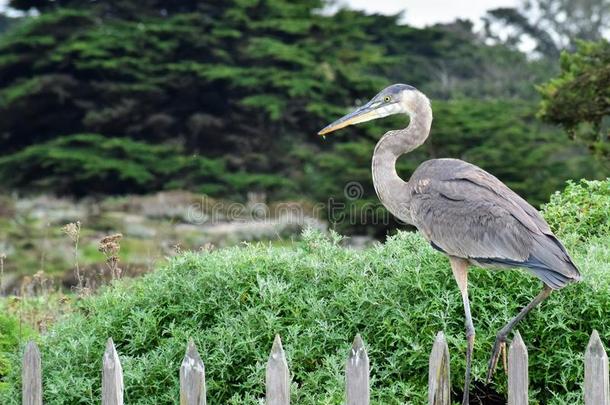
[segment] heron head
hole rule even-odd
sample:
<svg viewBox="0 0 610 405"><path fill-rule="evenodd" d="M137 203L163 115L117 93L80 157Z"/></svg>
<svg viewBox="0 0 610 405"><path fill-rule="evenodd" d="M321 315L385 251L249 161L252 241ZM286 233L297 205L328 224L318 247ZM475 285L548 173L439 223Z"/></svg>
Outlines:
<svg viewBox="0 0 610 405"><path fill-rule="evenodd" d="M394 84L385 88L370 100L369 102L330 124L318 132L318 135L325 135L329 133L351 125L357 124L399 113L409 113L413 110L411 107L418 92L414 87L404 84Z"/></svg>

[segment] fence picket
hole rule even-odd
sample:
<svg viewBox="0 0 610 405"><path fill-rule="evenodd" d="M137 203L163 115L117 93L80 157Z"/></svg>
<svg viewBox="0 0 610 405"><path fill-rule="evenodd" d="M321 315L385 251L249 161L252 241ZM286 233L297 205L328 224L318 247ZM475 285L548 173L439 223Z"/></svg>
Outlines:
<svg viewBox="0 0 610 405"><path fill-rule="evenodd" d="M123 376L121 364L112 339L110 337L107 342L106 349L103 358L102 383L102 405L123 405Z"/></svg>
<svg viewBox="0 0 610 405"><path fill-rule="evenodd" d="M528 353L525 345L519 332L516 331L508 352L508 405L528 405Z"/></svg>
<svg viewBox="0 0 610 405"><path fill-rule="evenodd" d="M608 358L598 333L595 329L591 335L585 354L585 372L584 395L585 405L610 405L609 374Z"/></svg>
<svg viewBox="0 0 610 405"><path fill-rule="evenodd" d="M195 344L191 338L188 343L185 355L180 368L180 405L206 405L205 365L202 361Z"/></svg>
<svg viewBox="0 0 610 405"><path fill-rule="evenodd" d="M585 352L584 395L585 405L610 405L610 382L608 357L598 332L593 330ZM346 405L370 405L370 367L368 355L361 336L356 334L345 365L346 391ZM441 330L436 336L429 359L428 405L447 405L451 404L450 359L446 338ZM189 340L180 369L180 405L206 405L205 367L193 341ZM274 340L266 368L266 405L290 405L290 374L279 334ZM528 405L528 352L520 334L517 330L508 352L508 405ZM113 340L109 338L103 355L102 378L102 405L123 405L124 397L124 389L122 367ZM23 354L22 381L22 404L27 405L42 405L42 368L40 351L34 341L29 341L26 346Z"/></svg>
<svg viewBox="0 0 610 405"><path fill-rule="evenodd" d="M276 335L269 357L266 369L266 405L288 405L290 402L290 380L289 371L281 341L280 336Z"/></svg>
<svg viewBox="0 0 610 405"><path fill-rule="evenodd" d="M450 405L451 401L450 394L450 360L447 342L442 331L437 334L431 353L429 360L429 374L428 383L429 387L428 396L428 405Z"/></svg>
<svg viewBox="0 0 610 405"><path fill-rule="evenodd" d="M357 334L353 342L346 364L346 395L347 405L368 405L370 400L369 375L369 359L363 342L360 334Z"/></svg>
<svg viewBox="0 0 610 405"><path fill-rule="evenodd" d="M23 360L22 379L22 405L42 405L42 374L41 357L40 352L35 342L29 341L25 348Z"/></svg>

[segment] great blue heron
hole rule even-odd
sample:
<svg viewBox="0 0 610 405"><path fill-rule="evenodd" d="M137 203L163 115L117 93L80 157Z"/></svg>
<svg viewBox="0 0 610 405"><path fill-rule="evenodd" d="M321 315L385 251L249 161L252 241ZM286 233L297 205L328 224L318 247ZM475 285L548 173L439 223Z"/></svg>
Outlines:
<svg viewBox="0 0 610 405"><path fill-rule="evenodd" d="M319 134L324 135L347 126L401 113L410 115L410 123L405 129L388 131L375 146L372 162L372 174L375 190L383 205L397 218L416 227L430 243L432 247L448 256L452 271L461 292L465 315L467 346L463 404L468 404L471 366L475 332L471 315L467 289L468 266L473 265L483 267L524 268L544 282L542 291L497 333L487 371L487 383L489 383L509 333L522 318L554 291L580 279L579 272L562 243L555 237L539 212L495 177L477 166L458 159L435 159L426 161L418 167L407 182L398 176L395 165L398 158L423 144L428 137L432 122L432 111L429 100L424 94L410 85L394 84L384 89L366 104L322 129Z"/></svg>

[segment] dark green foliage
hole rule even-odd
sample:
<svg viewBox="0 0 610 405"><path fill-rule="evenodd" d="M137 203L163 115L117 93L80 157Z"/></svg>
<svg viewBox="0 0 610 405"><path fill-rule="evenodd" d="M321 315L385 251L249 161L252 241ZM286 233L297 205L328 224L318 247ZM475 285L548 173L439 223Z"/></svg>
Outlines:
<svg viewBox="0 0 610 405"><path fill-rule="evenodd" d="M540 109L540 116L547 121L560 124L568 130L572 137L584 143L609 166L610 159L610 45L608 41L603 40L597 43L589 42L580 42L577 52L571 53L564 52L561 57L561 74L539 88L543 98Z"/></svg>
<svg viewBox="0 0 610 405"><path fill-rule="evenodd" d="M74 8L85 7L94 11L98 14L107 17L118 17L136 19L145 15L165 16L169 14L181 12L191 12L199 9L204 11L206 6L195 0L182 0L177 2L162 0L141 0L137 2L126 0L97 0L93 2L84 3L78 0L9 0L9 6L18 10L28 11L33 9L44 12L48 11L52 11L62 7Z"/></svg>
<svg viewBox="0 0 610 405"><path fill-rule="evenodd" d="M478 165L499 178L520 195L527 196L531 204L538 205L546 201L551 193L562 188L565 181L571 178L586 178L597 177L601 171L600 167L585 154L583 148L571 144L566 134L556 129L540 124L535 118L535 105L530 102L514 100L509 101L497 100L482 101L472 100L458 100L434 104L435 112L432 134L427 146L434 157L457 157Z"/></svg>
<svg viewBox="0 0 610 405"><path fill-rule="evenodd" d="M209 253L188 253L171 261L166 267L140 279L116 283L97 296L79 300L78 309L41 338L46 404L100 403L100 366L106 338L111 336L117 345L125 374L126 401L132 404L172 404L178 397L178 369L189 337L195 340L206 366L209 402L228 404L256 404L263 395L264 367L275 333L282 336L292 376L292 401L297 404L338 404L343 402L343 368L352 337L360 332L366 342L372 365L373 404L425 403L429 351L436 332L443 329L448 337L454 390L461 387L465 345L461 299L445 257L433 250L423 238L413 233L400 233L383 244L363 251L341 248L337 234L325 237L309 230L297 245L281 248L260 244L220 250ZM519 328L529 349L530 392L538 402L552 404L575 404L581 402L582 358L591 330L597 329L606 343L610 338L606 320L610 317L610 249L607 232L593 235L608 200L607 188L601 182L569 186L564 194L556 196L544 213L548 219L573 215L576 200L580 206L579 223L558 229L583 274L583 282L558 291L527 317ZM470 293L477 336L474 361L474 379L482 380L496 331L539 291L540 283L522 271L472 270L470 281ZM0 394L0 403L18 404L19 368L10 371L8 391ZM494 379L498 390L505 392L505 375L500 371ZM17 366L20 354L13 354L12 363ZM561 211L560 200L567 203Z"/></svg>
<svg viewBox="0 0 610 405"><path fill-rule="evenodd" d="M109 138L95 134L77 134L58 138L41 144L30 146L16 153L0 158L0 176L5 179L6 185L31 190L52 190L57 193L81 196L103 193L119 193L123 194L148 192L165 189L194 189L213 195L240 195L241 190L267 190L274 192L281 189L288 193L294 190L292 182L280 176L229 171L225 161L220 158L211 159L200 156L185 156L181 148L161 145L154 145L125 138Z"/></svg>
<svg viewBox="0 0 610 405"><path fill-rule="evenodd" d="M557 192L552 195L549 203L544 205L544 214L547 221L553 230L561 234L579 234L584 242L592 237L596 237L610 234L610 178L603 181L590 181L582 180L578 182L569 181L567 186L563 192Z"/></svg>
<svg viewBox="0 0 610 405"><path fill-rule="evenodd" d="M161 146L155 146L127 139L109 138L92 134L81 134L57 138L55 140L28 147L17 153L0 158L0 173L10 184L38 189L51 189L61 193L70 193L81 195L112 192L117 189L125 193L135 193L163 188L165 182L172 172L180 170L180 155L176 148ZM217 171L216 176L222 172L222 165Z"/></svg>

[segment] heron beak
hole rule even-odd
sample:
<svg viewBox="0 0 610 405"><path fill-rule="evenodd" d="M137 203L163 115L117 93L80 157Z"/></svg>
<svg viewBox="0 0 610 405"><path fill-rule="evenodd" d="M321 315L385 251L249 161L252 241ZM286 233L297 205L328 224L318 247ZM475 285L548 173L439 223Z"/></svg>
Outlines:
<svg viewBox="0 0 610 405"><path fill-rule="evenodd" d="M348 126L373 120L384 116L378 109L378 105L375 105L370 102L337 120L327 126L317 133L322 136Z"/></svg>

